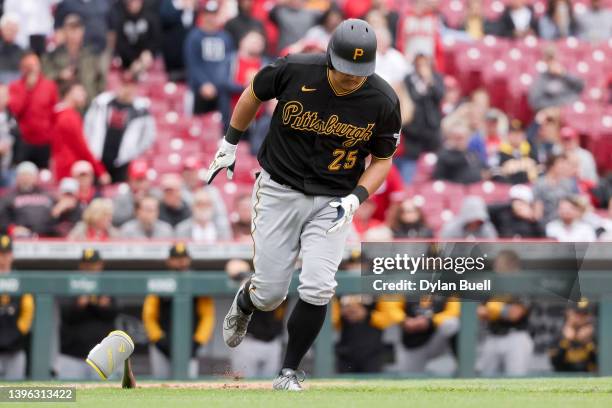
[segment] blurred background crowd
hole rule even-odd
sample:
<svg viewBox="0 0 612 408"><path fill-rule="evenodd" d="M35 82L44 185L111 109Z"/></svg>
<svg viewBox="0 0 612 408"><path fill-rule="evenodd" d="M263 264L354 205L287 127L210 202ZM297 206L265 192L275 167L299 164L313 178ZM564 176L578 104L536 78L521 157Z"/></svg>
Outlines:
<svg viewBox="0 0 612 408"><path fill-rule="evenodd" d="M263 107L239 147L234 180L217 179L214 185L204 185L206 167L215 152L237 98L263 65L286 53L325 51L331 32L345 18L364 18L376 29L378 48L376 72L391 84L400 98L402 109L402 143L394 159L394 166L385 184L360 207L354 219L353 241L429 238L460 239L546 239L572 241L612 240L612 2L607 0L145 0L0 0L0 231L12 248L12 240L55 238L92 241L157 239L210 244L250 242L251 190L258 164L255 158L275 106L272 101ZM349 335L353 323L375 328L370 343L378 351L381 330L400 322L408 333L428 333L403 342L421 353L405 360L421 371L429 358L457 332L455 307L426 300L423 304L398 304L340 298L335 322L343 331L339 345L359 336ZM570 346L579 337L592 347L592 310L587 301L582 308L569 310L562 331ZM164 330L150 321L169 318L162 299L151 297L143 305L143 319L149 339L157 344ZM517 299L506 310L484 304L480 318L523 322L532 305ZM266 346L282 334L282 313L263 316L255 347ZM492 355L529 340L520 329L502 330L502 339L489 344ZM90 310L89 304L112 310L112 298L79 299L67 309ZM233 259L226 268L240 278L251 269L248 262ZM211 335L212 325L203 322L194 336L203 345ZM376 371L383 365L348 362L349 370ZM193 305L202 316L211 313L212 301L204 298ZM21 311L32 310L32 301L23 296ZM91 314L101 319L113 319L111 311ZM163 361L165 346L156 347L157 362ZM27 333L26 318L19 320L19 333ZM342 355L355 356L348 345ZM570 355L591 356L586 350ZM9 298L0 303L15 306Z"/></svg>

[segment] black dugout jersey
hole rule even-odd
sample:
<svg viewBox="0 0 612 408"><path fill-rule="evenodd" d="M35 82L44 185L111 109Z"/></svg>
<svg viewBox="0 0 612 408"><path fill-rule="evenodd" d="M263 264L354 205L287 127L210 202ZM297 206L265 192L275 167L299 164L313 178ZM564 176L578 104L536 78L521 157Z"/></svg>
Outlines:
<svg viewBox="0 0 612 408"><path fill-rule="evenodd" d="M365 158L370 154L379 159L391 159L399 143L399 131L401 124L399 101L396 94L388 84L376 74L366 78L358 89L343 93L333 88L329 77L326 56L322 54L297 54L281 58L261 70L255 77L252 83L253 95L259 100L266 101L274 98L278 100L266 138L258 154L258 162L276 180L308 195L323 195L340 196L349 194L355 187L365 168Z"/></svg>

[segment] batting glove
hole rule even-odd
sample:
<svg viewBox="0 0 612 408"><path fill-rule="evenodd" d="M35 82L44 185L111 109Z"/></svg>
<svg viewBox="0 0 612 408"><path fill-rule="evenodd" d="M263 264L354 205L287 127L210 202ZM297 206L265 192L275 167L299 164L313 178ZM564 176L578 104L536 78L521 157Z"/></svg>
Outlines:
<svg viewBox="0 0 612 408"><path fill-rule="evenodd" d="M328 234L332 234L340 230L343 226L352 222L353 216L360 204L359 198L355 194L351 194L338 200L332 201L329 205L332 207L337 209L337 215L332 226L327 232Z"/></svg>
<svg viewBox="0 0 612 408"><path fill-rule="evenodd" d="M223 139L222 143L216 154L214 159L209 168L207 176L207 183L210 184L219 172L223 169L227 169L227 177L230 181L233 177L233 173L235 164L235 158L237 145L232 144Z"/></svg>

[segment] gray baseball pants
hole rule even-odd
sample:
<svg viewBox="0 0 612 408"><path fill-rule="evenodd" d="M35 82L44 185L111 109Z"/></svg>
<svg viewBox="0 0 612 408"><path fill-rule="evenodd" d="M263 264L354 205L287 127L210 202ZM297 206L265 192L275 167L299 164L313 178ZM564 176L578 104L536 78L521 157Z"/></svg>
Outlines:
<svg viewBox="0 0 612 408"><path fill-rule="evenodd" d="M252 196L253 205L252 216L252 232L254 243L254 262L255 272L251 281L250 297L254 305L260 310L269 311L276 309L286 297L300 251L302 262L298 291L301 300L314 305L326 305L332 297L336 286L335 275L342 258L347 237L350 231L350 225L346 225L338 232L328 235L327 230L332 226L338 211L328 205L337 197L329 196L309 196L272 180L267 172L262 171L257 179Z"/></svg>

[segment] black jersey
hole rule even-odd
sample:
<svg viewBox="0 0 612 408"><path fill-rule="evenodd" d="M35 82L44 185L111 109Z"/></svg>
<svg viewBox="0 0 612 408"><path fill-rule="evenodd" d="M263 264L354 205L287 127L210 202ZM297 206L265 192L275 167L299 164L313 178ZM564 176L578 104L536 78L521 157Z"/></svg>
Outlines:
<svg viewBox="0 0 612 408"><path fill-rule="evenodd" d="M369 155L382 159L391 159L399 143L399 130L402 125L398 97L389 85L376 74L366 78L360 87L350 92L342 93L332 87L325 54L297 54L281 58L264 68L255 76L251 88L255 97L262 101L277 98L278 104L273 115L269 130L258 155L259 164L277 181L290 186L308 195L323 195L340 196L348 194L354 189L365 168L365 159Z"/></svg>

